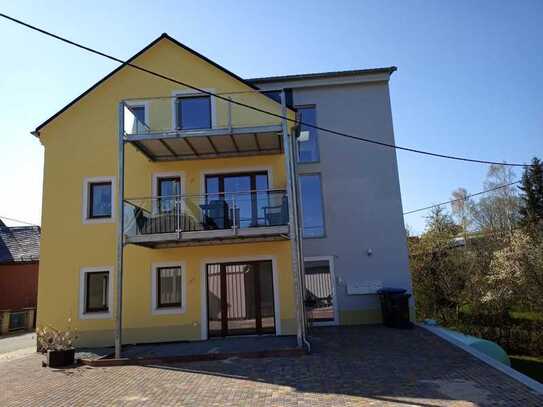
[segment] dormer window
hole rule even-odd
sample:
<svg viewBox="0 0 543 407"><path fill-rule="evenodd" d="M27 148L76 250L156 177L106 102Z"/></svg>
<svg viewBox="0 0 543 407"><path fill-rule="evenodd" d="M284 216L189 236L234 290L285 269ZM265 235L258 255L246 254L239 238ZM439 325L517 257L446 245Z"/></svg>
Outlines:
<svg viewBox="0 0 543 407"><path fill-rule="evenodd" d="M185 97L179 97L177 100L177 128L183 130L208 129L212 127L211 118L211 105L210 96L189 96Z"/></svg>

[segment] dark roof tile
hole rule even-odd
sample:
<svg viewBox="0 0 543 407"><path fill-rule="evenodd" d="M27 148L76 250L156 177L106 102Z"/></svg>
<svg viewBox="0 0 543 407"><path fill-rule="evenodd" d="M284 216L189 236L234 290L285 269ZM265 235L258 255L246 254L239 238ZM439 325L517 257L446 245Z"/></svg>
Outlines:
<svg viewBox="0 0 543 407"><path fill-rule="evenodd" d="M36 226L8 227L3 224L0 227L0 263L26 262L39 260L40 252L40 228Z"/></svg>

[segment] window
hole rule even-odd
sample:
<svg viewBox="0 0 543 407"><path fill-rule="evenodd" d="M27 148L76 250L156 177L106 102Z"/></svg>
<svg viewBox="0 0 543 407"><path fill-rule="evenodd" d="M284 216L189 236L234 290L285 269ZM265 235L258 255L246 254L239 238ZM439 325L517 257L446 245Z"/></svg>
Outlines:
<svg viewBox="0 0 543 407"><path fill-rule="evenodd" d="M159 205L159 212L170 212L175 210L175 205L176 195L180 195L181 191L181 178L178 176L174 176L172 177L161 177L157 179L157 193L159 197L158 201Z"/></svg>
<svg viewBox="0 0 543 407"><path fill-rule="evenodd" d="M212 227L213 222L220 229L228 228L235 223L237 227L249 227L262 226L266 224L265 213L265 208L270 205L270 196L268 192L268 175L266 171L261 172L230 174L206 175L206 186L207 202L205 217ZM224 209L219 211L218 217L214 212L219 199ZM236 207L233 207L234 199Z"/></svg>
<svg viewBox="0 0 543 407"><path fill-rule="evenodd" d="M209 96L192 96L190 97L179 97L177 100L177 128L185 130L198 129L207 129L212 127L211 118L211 102Z"/></svg>
<svg viewBox="0 0 543 407"><path fill-rule="evenodd" d="M84 224L99 223L113 223L115 216L114 210L115 184L115 178L107 176L105 177L100 177L84 178L83 183L82 212L82 221Z"/></svg>
<svg viewBox="0 0 543 407"><path fill-rule="evenodd" d="M85 298L86 298L85 305L85 313L98 312L108 312L109 310L108 298L109 272L107 271L100 271L96 272L87 272L86 275Z"/></svg>
<svg viewBox="0 0 543 407"><path fill-rule="evenodd" d="M270 90L268 91L263 91L262 93L275 101L280 104L282 104L281 97L282 90ZM293 104L292 91L291 89L285 89L285 93L286 105L288 107L292 107Z"/></svg>
<svg viewBox="0 0 543 407"><path fill-rule="evenodd" d="M281 91L279 90L272 90L270 91L263 91L262 93L267 96L274 100L278 103L280 104L282 103L281 98Z"/></svg>
<svg viewBox="0 0 543 407"><path fill-rule="evenodd" d="M145 116L145 106L143 105L137 105L139 106L133 105L135 106L130 106L130 109L138 121L142 123L146 123Z"/></svg>
<svg viewBox="0 0 543 407"><path fill-rule="evenodd" d="M303 237L320 237L324 236L324 222L322 198L321 183L321 178L319 174L313 174L309 175L300 175L299 179L301 194L301 201L303 221Z"/></svg>
<svg viewBox="0 0 543 407"><path fill-rule="evenodd" d="M158 315L179 314L184 313L186 300L186 274L183 273L186 267L184 262L177 262L173 263L164 263L154 264L151 269L152 277L152 314Z"/></svg>
<svg viewBox="0 0 543 407"><path fill-rule="evenodd" d="M182 280L181 267L159 267L156 269L157 277L157 308L165 308L174 307L181 308L182 300Z"/></svg>
<svg viewBox="0 0 543 407"><path fill-rule="evenodd" d="M112 183L108 181L109 182L92 182L88 184L89 192L88 212L87 217L90 219L111 218L112 208Z"/></svg>
<svg viewBox="0 0 543 407"><path fill-rule="evenodd" d="M113 300L113 293L111 281L113 267L101 266L99 267L90 267L81 269L80 276L79 314L79 319L110 319L112 315L111 310L111 304Z"/></svg>
<svg viewBox="0 0 543 407"><path fill-rule="evenodd" d="M319 161L319 152L317 138L317 129L303 125L300 125L300 136L298 139L298 161L302 163L313 162ZM303 123L307 123L311 125L316 125L316 110L314 106L309 107L301 107L297 108L300 119Z"/></svg>

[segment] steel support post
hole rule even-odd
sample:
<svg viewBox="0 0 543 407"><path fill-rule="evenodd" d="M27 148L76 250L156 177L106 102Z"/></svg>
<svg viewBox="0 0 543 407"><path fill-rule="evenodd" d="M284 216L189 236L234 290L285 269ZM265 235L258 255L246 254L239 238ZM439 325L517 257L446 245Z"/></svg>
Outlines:
<svg viewBox="0 0 543 407"><path fill-rule="evenodd" d="M288 135L288 123L286 119L282 119L283 144L285 152L285 161L287 177L287 183L289 214L289 227L292 255L292 263L296 300L296 315L298 323L297 332L297 337L298 345L301 349L306 341L306 330L303 291L303 270L302 266L303 262L302 245L301 238L299 232L299 225L298 194L295 169L295 158L293 148L293 143L294 135ZM282 116L287 117L286 97L284 89L281 94Z"/></svg>
<svg viewBox="0 0 543 407"><path fill-rule="evenodd" d="M118 162L117 185L117 234L116 257L116 276L115 280L116 286L115 329L115 358L121 358L122 344L122 304L123 282L123 266L124 244L124 179L125 151L124 128L124 102L120 101L118 109Z"/></svg>

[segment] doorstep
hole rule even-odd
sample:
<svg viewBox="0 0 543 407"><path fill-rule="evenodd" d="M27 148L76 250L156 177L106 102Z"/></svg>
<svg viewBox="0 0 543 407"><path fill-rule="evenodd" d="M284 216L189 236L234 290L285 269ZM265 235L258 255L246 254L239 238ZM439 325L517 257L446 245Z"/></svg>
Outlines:
<svg viewBox="0 0 543 407"><path fill-rule="evenodd" d="M303 349L297 347L297 341L295 336L252 336L248 337L235 337L211 339L206 341L176 342L149 344L123 345L123 358L115 359L112 353L112 348L90 349L83 350L77 354L80 364L97 367L131 365L141 365L163 363L184 363L202 361L222 360L232 358L259 358L300 356L305 353Z"/></svg>

